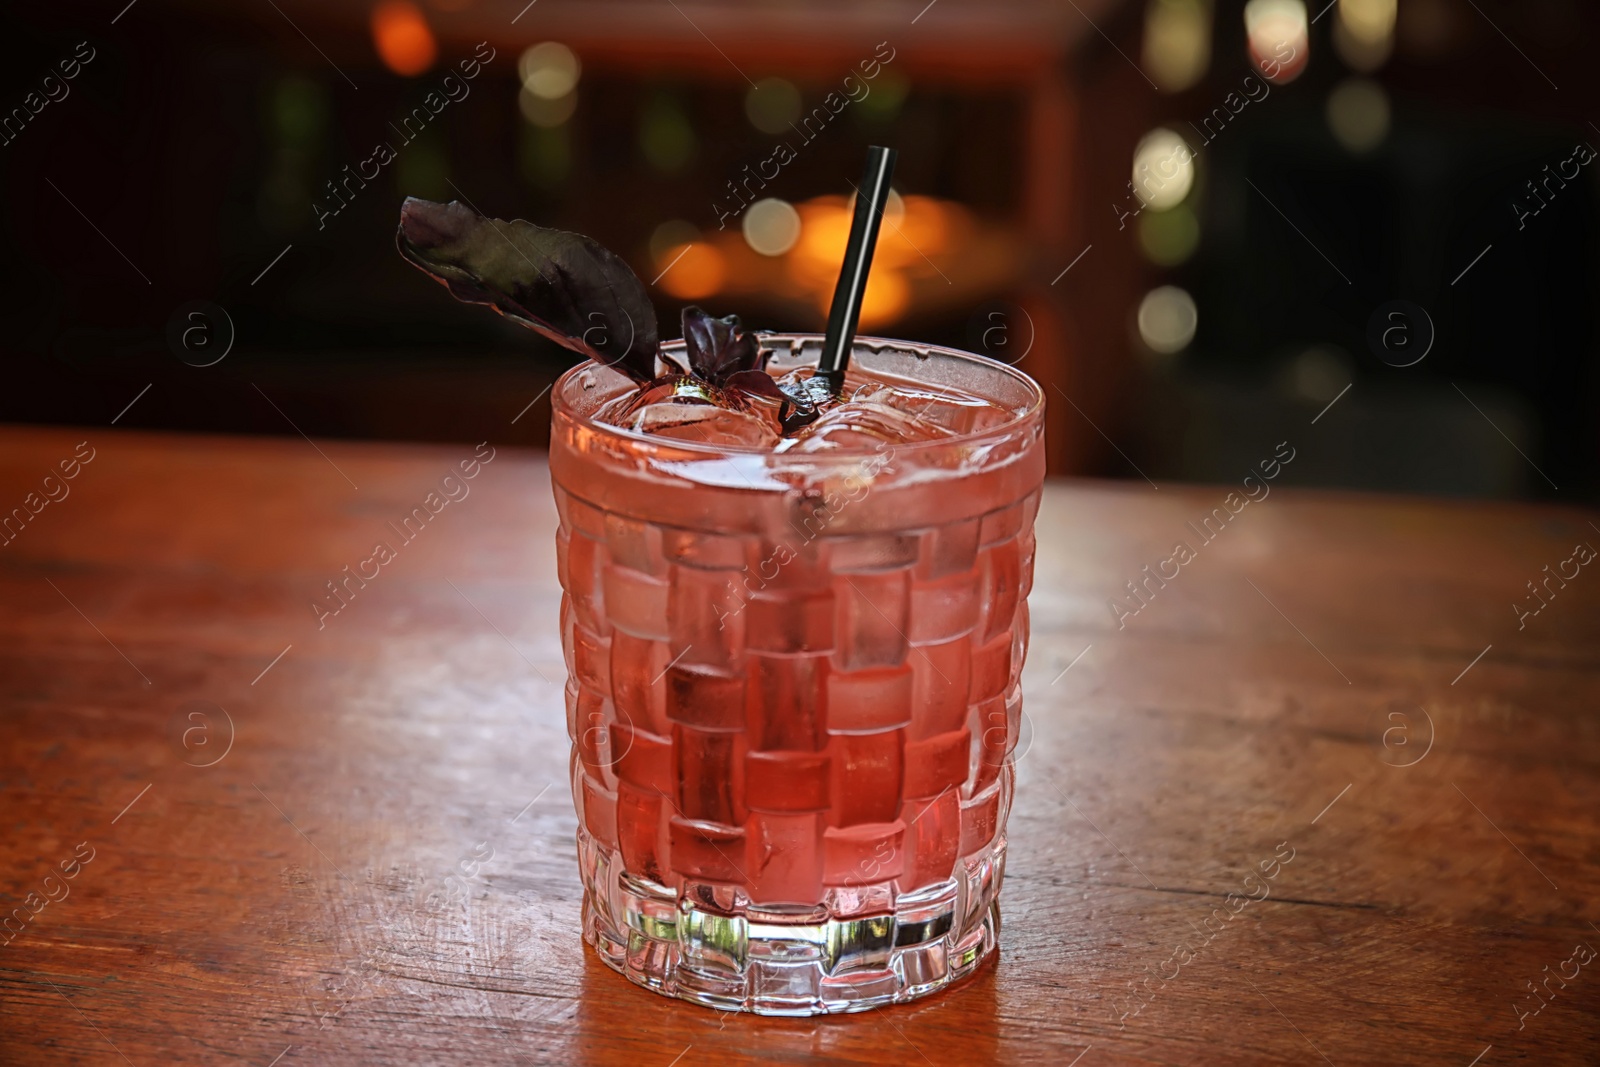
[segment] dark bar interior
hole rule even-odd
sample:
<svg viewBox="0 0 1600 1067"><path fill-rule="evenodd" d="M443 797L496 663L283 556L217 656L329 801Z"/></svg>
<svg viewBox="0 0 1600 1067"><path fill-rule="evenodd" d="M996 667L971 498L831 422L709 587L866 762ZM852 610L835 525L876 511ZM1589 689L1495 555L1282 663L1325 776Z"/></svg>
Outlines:
<svg viewBox="0 0 1600 1067"><path fill-rule="evenodd" d="M1211 482L1231 476L1253 445L1339 398L1343 417L1320 423L1300 484L1493 497L1592 496L1596 485L1596 196L1592 177L1594 72L1580 52L1600 28L1592 5L1542 0L1502 12L1504 32L1544 50L1537 67L1471 6L1439 0L1404 2L1391 22L1317 11L1275 76L1254 61L1240 5L1151 2L944 4L912 22L887 4L703 4L540 1L520 14L490 0L138 3L112 21L77 3L20 9L8 16L4 136L4 339L11 376L0 418L38 423L102 423L150 385L119 427L406 440L478 440L533 404L509 431L513 443L542 444L549 418L541 393L570 360L552 345L412 287L388 240L403 195L468 201L484 213L571 228L624 252L670 321L686 301L738 312L756 328L820 330L848 215L843 183L872 142L900 149L895 225L886 229L861 331L968 348L1015 363L1051 386L1051 470L1064 474Z"/></svg>

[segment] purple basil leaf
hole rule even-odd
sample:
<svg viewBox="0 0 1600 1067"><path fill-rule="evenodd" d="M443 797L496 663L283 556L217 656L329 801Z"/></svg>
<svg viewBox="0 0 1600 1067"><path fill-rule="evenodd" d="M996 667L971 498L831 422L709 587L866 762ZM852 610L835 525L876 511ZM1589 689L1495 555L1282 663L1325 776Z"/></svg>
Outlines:
<svg viewBox="0 0 1600 1067"><path fill-rule="evenodd" d="M788 401L790 398L770 375L765 370L748 370L737 372L726 378L722 384L725 389L739 391L780 401Z"/></svg>
<svg viewBox="0 0 1600 1067"><path fill-rule="evenodd" d="M443 204L408 197L402 207L397 246L407 260L445 285L458 300L487 305L561 345L605 365L614 366L643 383L654 377L658 343L656 315L643 284L621 258L587 237L524 222L485 218L458 202Z"/></svg>
<svg viewBox="0 0 1600 1067"><path fill-rule="evenodd" d="M755 334L744 330L738 316L732 315L720 319L714 318L695 305L683 309L681 316L683 335L690 368L695 375L720 385L733 374L758 368L760 351Z"/></svg>

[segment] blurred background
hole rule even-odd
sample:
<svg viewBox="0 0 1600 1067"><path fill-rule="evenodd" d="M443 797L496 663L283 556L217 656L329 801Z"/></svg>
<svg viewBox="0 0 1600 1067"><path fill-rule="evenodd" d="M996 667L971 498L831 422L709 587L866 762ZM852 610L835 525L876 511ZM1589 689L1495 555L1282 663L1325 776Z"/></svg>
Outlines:
<svg viewBox="0 0 1600 1067"><path fill-rule="evenodd" d="M0 417L10 421L309 436L544 444L550 384L572 356L485 311L462 306L397 256L392 239L402 196L465 200L482 212L585 232L622 254L648 284L669 337L686 302L772 329L821 330L848 225L849 197L869 143L899 149L896 189L863 314L862 331L963 347L1017 364L1047 384L1053 471L1131 479L1235 482L1285 439L1295 447L1294 483L1477 496L1595 498L1600 487L1596 184L1600 83L1587 45L1600 37L1600 6L1575 0L833 0L822 2L680 0L96 0L9 9L0 100L0 251L8 265L0 337L6 370Z"/></svg>

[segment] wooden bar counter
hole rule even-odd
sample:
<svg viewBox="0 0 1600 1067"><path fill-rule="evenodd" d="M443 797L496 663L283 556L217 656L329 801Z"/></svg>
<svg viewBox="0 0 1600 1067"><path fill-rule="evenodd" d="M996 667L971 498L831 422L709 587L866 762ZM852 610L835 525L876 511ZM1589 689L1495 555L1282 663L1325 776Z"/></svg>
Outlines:
<svg viewBox="0 0 1600 1067"><path fill-rule="evenodd" d="M543 456L506 448L157 435L103 428L0 428L0 904L0 1064L620 1064L642 1067L719 1063L1076 1064L1594 1064L1600 1056L1600 611L1600 517L1577 509L1296 491L1291 463L1256 501L1243 486L1051 483L1040 513L1032 640L998 957L960 988L902 1007L810 1020L726 1015L644 993L607 969L581 943L553 546L555 515ZM440 480L467 462L477 473L447 500Z"/></svg>

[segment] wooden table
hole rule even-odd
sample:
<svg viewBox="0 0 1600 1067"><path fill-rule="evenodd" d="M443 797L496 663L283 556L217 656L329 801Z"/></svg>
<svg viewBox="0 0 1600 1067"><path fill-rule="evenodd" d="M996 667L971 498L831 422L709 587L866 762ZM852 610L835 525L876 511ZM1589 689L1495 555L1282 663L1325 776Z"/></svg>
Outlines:
<svg viewBox="0 0 1600 1067"><path fill-rule="evenodd" d="M1586 566L1520 629L1511 605L1581 541L1600 546L1594 515L1567 509L1294 492L1292 466L1207 545L1184 526L1222 505L1229 488L1055 483L1044 498L1027 688L1029 722L1011 831L1001 956L965 986L906 1007L832 1019L780 1020L722 1015L636 990L581 946L556 615L552 505L542 456L499 448L469 487L321 626L311 604L474 448L168 436L95 429L0 429L0 507L21 506L82 440L94 455L0 551L1 902L30 920L0 950L0 1063L267 1064L701 1063L1166 1064L1600 1063L1600 967L1574 948L1600 945L1600 725L1600 567ZM1197 551L1121 630L1107 602L1182 539Z"/></svg>

